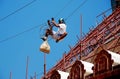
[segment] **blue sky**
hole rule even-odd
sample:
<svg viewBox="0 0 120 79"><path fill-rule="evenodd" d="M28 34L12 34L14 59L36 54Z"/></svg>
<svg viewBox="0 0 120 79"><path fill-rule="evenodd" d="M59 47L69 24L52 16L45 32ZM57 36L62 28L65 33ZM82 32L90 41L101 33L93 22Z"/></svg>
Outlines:
<svg viewBox="0 0 120 79"><path fill-rule="evenodd" d="M10 75L10 72L12 72L12 79L25 79L26 69L26 60L27 56L29 56L28 75L28 79L30 79L30 76L34 76L35 71L37 74L37 79L39 79L42 75L43 77L43 63L44 65L43 58L44 54L38 50L43 41L40 38L44 31L44 29L48 26L44 26L42 24L48 22L46 21L52 17L54 17L57 22L60 17L67 19L66 22L67 26L67 30L68 34L66 38L60 42L58 43L51 39L48 41L51 47L51 51L50 54L47 54L47 62L46 60L47 66L47 71L55 65L62 57L64 52L68 53L70 49L69 45L72 47L76 44L78 40L77 35L79 38L80 34L80 15L82 15L82 19L83 23L82 24L83 32L86 33L88 32L90 27L92 26L96 26L96 21L97 19L100 23L102 21L96 18L96 16L100 14L102 12L112 7L111 6L110 0L86 0L86 3L80 7L79 6L85 1L83 0L34 0L6 0L0 0L0 79L9 79ZM25 7L17 12L2 20L1 19L10 14L14 12L27 4L31 2L31 1L35 1L33 3L26 7ZM8 38L18 34L23 33L13 38L7 39ZM39 28L43 26L43 28L41 29ZM31 30L28 30L32 28L35 28ZM33 27L37 26L37 28ZM26 32L23 31L28 31Z"/></svg>

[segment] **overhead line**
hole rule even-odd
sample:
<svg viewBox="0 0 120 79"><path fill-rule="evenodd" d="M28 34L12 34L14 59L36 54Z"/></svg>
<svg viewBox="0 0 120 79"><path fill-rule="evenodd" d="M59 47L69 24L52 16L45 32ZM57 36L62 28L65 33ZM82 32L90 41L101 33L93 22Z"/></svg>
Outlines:
<svg viewBox="0 0 120 79"><path fill-rule="evenodd" d="M54 16L57 17L58 17L58 16L69 4L74 0L69 0L65 6Z"/></svg>
<svg viewBox="0 0 120 79"><path fill-rule="evenodd" d="M75 12L85 4L88 0L84 0L73 12L69 15L68 14L67 18L64 19L66 20L72 16Z"/></svg>
<svg viewBox="0 0 120 79"><path fill-rule="evenodd" d="M45 23L40 25L37 25L22 32L18 33L12 36L8 37L9 38L3 39L3 40L0 40L0 43L4 42L11 39L21 35L21 34L28 32L28 31L31 31L37 28L40 27L40 31L43 27L47 25ZM41 27L40 26L41 26Z"/></svg>
<svg viewBox="0 0 120 79"><path fill-rule="evenodd" d="M16 37L22 34L35 29L36 28L38 28L40 26L42 26L42 27L39 28L41 29L43 28L43 26L46 26L48 25L45 23L44 24L38 25L28 29L22 32L16 34L5 39L1 40L0 39L0 43L4 42L8 40ZM20 10L26 7L36 1L37 0L33 0L33 1L27 4L14 12L5 17L3 20L10 16L14 14ZM76 12L79 8L85 4L87 0L86 0L81 4L80 3L80 7L79 5L67 18L64 19L66 20ZM67 6L62 7L65 8ZM1 19L0 21L2 21ZM71 1L72 0L70 0L70 1Z"/></svg>
<svg viewBox="0 0 120 79"><path fill-rule="evenodd" d="M0 22L6 19L12 15L25 8L35 2L37 0L34 0L28 3L22 7L18 9L4 17L0 19Z"/></svg>

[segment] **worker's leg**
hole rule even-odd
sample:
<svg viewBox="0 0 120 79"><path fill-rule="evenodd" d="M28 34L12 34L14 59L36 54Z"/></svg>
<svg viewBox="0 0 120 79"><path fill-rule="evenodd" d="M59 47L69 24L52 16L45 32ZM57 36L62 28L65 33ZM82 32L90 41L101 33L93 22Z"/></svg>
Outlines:
<svg viewBox="0 0 120 79"><path fill-rule="evenodd" d="M48 23L49 29L46 29L45 36L41 38L43 41L47 40L49 35L51 35L52 37L53 33L52 30L53 26L50 22L50 20L48 20L47 23Z"/></svg>
<svg viewBox="0 0 120 79"><path fill-rule="evenodd" d="M54 31L53 32L52 31L53 35L51 35L54 40L56 40L58 37L58 33Z"/></svg>
<svg viewBox="0 0 120 79"><path fill-rule="evenodd" d="M66 38L67 33L63 33L65 34L59 35L61 36L57 38L56 41L57 42L58 42L64 38L65 36Z"/></svg>

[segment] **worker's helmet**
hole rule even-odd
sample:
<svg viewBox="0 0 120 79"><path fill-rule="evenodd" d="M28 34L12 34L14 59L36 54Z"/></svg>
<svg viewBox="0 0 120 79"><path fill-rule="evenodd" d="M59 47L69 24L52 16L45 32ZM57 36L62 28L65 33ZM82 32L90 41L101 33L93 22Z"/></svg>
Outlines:
<svg viewBox="0 0 120 79"><path fill-rule="evenodd" d="M65 23L64 19L62 18L61 17L58 21L60 22L58 23Z"/></svg>

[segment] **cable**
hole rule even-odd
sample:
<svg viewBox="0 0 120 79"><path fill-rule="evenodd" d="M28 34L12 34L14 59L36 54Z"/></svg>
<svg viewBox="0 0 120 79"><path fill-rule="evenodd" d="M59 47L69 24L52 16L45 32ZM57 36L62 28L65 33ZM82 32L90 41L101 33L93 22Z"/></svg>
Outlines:
<svg viewBox="0 0 120 79"><path fill-rule="evenodd" d="M66 20L72 16L77 10L85 4L88 0L84 0L73 12L69 15L68 14L67 18L64 19Z"/></svg>
<svg viewBox="0 0 120 79"><path fill-rule="evenodd" d="M29 31L33 30L37 28L40 27L40 31L43 27L47 25L44 23L45 24L37 25L22 32L18 33L14 35L2 40L0 40L0 43L6 42L4 42L11 39L21 35L20 35ZM41 27L40 26L41 26Z"/></svg>
<svg viewBox="0 0 120 79"><path fill-rule="evenodd" d="M5 39L1 40L0 39L0 43L4 42L8 40L16 37L22 34L32 30L39 27L40 25L41 27L40 28L40 32L43 27L44 26L46 26L48 25L44 23L44 25L42 24L38 25L35 26L24 31L16 34ZM26 7L36 1L37 0L33 0L33 1L24 6L19 9L18 9L14 12L5 17L1 20L0 21L1 21L14 14L20 10ZM65 20L66 20L76 12L79 8L85 4L87 0L86 0L81 4L80 5L80 6L75 9ZM67 6L62 7L65 8ZM50 38L49 41L51 40ZM71 1L72 0L70 0L70 1ZM69 1L69 3L70 3L70 2ZM43 25L43 26L42 26L42 25Z"/></svg>
<svg viewBox="0 0 120 79"><path fill-rule="evenodd" d="M28 3L22 7L18 9L4 17L0 19L0 22L6 19L12 15L25 8L35 2L37 0L34 0Z"/></svg>
<svg viewBox="0 0 120 79"><path fill-rule="evenodd" d="M59 13L63 13L61 12L74 0L69 0L65 6L55 15L55 17L59 17L57 16L61 14Z"/></svg>

